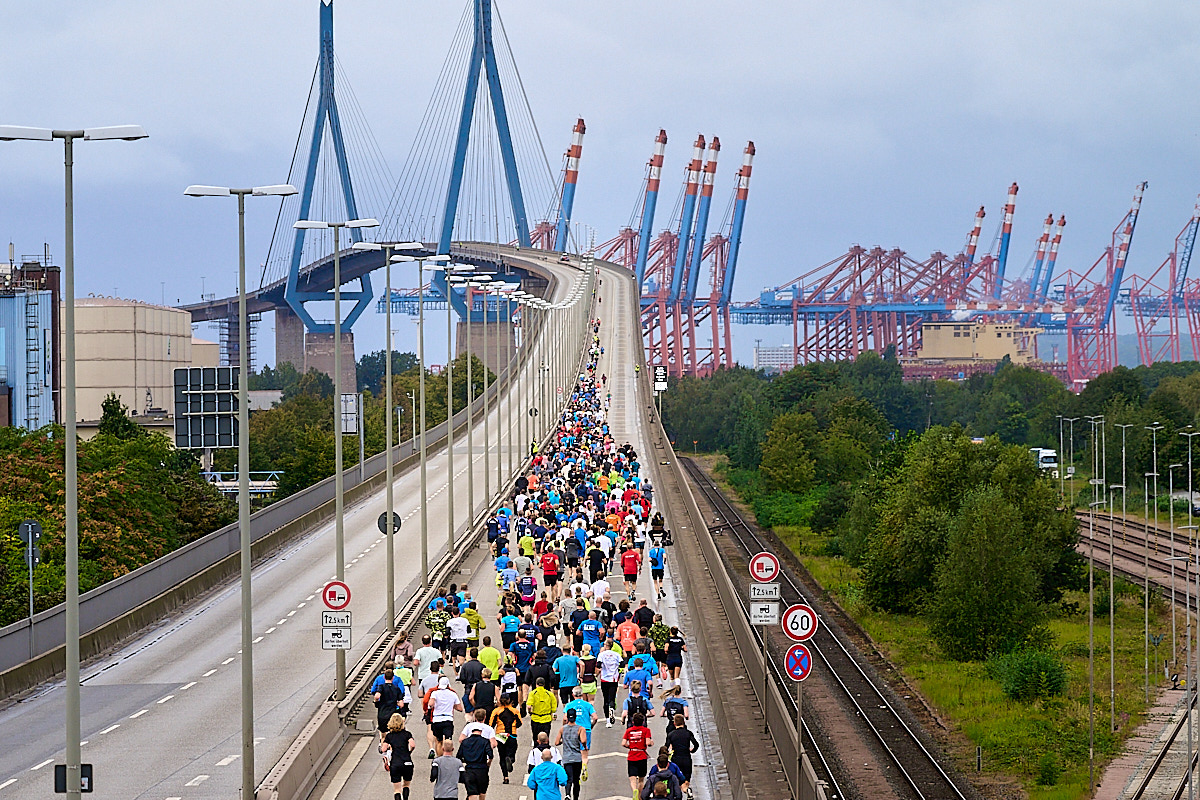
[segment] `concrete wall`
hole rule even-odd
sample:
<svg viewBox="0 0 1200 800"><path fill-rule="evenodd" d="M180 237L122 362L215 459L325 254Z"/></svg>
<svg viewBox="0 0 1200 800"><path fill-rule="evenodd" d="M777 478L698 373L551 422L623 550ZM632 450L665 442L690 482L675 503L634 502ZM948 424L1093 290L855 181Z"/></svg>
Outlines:
<svg viewBox="0 0 1200 800"><path fill-rule="evenodd" d="M192 337L191 342L192 353L191 366L196 367L216 367L220 365L220 343Z"/></svg>
<svg viewBox="0 0 1200 800"><path fill-rule="evenodd" d="M276 367L283 363L291 363L299 372L304 372L305 354L305 332L302 320L287 307L282 306L275 309L275 319Z"/></svg>
<svg viewBox="0 0 1200 800"><path fill-rule="evenodd" d="M334 375L334 334L306 332L305 337L304 355L305 359L303 371L315 369L331 377ZM343 394L357 392L356 371L356 362L353 332L342 331L341 365L341 386Z"/></svg>

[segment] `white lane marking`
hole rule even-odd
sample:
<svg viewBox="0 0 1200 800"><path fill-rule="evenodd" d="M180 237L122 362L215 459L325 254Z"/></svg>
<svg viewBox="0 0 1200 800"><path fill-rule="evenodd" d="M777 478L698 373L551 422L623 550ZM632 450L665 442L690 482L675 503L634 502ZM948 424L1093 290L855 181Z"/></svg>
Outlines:
<svg viewBox="0 0 1200 800"><path fill-rule="evenodd" d="M284 624L287 620L286 618L279 620L277 624L278 625Z"/></svg>
<svg viewBox="0 0 1200 800"><path fill-rule="evenodd" d="M183 691L191 688L197 684L193 681L186 684L180 687L178 691Z"/></svg>
<svg viewBox="0 0 1200 800"><path fill-rule="evenodd" d="M206 678L216 673L217 669L212 669L203 674L202 677Z"/></svg>
<svg viewBox="0 0 1200 800"><path fill-rule="evenodd" d="M85 740L87 739L81 741L81 746L85 745L89 743L89 740Z"/></svg>
<svg viewBox="0 0 1200 800"><path fill-rule="evenodd" d="M264 637L262 636L258 636L260 637L255 638L252 643L256 644L262 641Z"/></svg>
<svg viewBox="0 0 1200 800"><path fill-rule="evenodd" d="M114 724L105 729L100 731L99 735L104 735L109 733L115 730L120 727L120 723Z"/></svg>
<svg viewBox="0 0 1200 800"><path fill-rule="evenodd" d="M289 611L287 616L290 617L297 613L297 610Z"/></svg>
<svg viewBox="0 0 1200 800"><path fill-rule="evenodd" d="M142 709L129 716L129 719L136 719L145 714L148 713L148 709Z"/></svg>
<svg viewBox="0 0 1200 800"><path fill-rule="evenodd" d="M209 778L211 776L204 774L202 774L197 776L190 781L184 784L186 788L187 787L193 787L198 786Z"/></svg>
<svg viewBox="0 0 1200 800"><path fill-rule="evenodd" d="M235 658L232 657L228 658L222 662L222 665L227 665L231 663L234 659Z"/></svg>
<svg viewBox="0 0 1200 800"><path fill-rule="evenodd" d="M164 800L182 800L182 798L177 796L173 796L175 797L169 797Z"/></svg>
<svg viewBox="0 0 1200 800"><path fill-rule="evenodd" d="M265 632L267 634L273 633L276 629L277 628L273 626L273 627L267 629Z"/></svg>
<svg viewBox="0 0 1200 800"><path fill-rule="evenodd" d="M216 766L228 766L240 757L236 754L225 757L216 763Z"/></svg>
<svg viewBox="0 0 1200 800"><path fill-rule="evenodd" d="M173 693L172 695L168 695L156 701L158 705L159 704L165 703L174 697Z"/></svg>
<svg viewBox="0 0 1200 800"><path fill-rule="evenodd" d="M51 758L46 760L31 768L30 771L36 771L41 769L48 765L53 764L55 759Z"/></svg>
<svg viewBox="0 0 1200 800"><path fill-rule="evenodd" d="M0 789L6 788L8 786L16 782L18 778L11 778L6 781L0 784Z"/></svg>
<svg viewBox="0 0 1200 800"><path fill-rule="evenodd" d="M303 608L306 604L307 602L312 600L315 595L309 595L305 600L305 601L298 604L297 608Z"/></svg>

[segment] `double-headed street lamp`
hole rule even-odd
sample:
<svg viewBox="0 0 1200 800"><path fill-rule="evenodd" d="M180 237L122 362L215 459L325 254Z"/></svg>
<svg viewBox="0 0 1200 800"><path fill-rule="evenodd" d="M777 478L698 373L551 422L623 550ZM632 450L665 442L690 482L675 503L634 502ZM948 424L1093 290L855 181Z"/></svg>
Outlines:
<svg viewBox="0 0 1200 800"><path fill-rule="evenodd" d="M395 522L393 480L394 467L393 436L389 413L385 413L387 428L385 447L386 451L386 557L387 625L389 633L395 633L395 615L394 535L396 527ZM385 409L391 409L393 402L392 372L391 277L391 259L394 251L420 249L422 245L416 242L385 244L370 242L356 242L351 249L363 251L382 251L384 255L386 280L385 298L386 304L385 403Z"/></svg>
<svg viewBox="0 0 1200 800"><path fill-rule="evenodd" d="M64 340L62 404L65 427L65 639L65 707L66 737L65 748L67 797L74 800L81 798L81 744L79 658L78 547L78 500L74 283L73 144L78 138L87 141L116 140L133 141L148 137L142 127L134 125L68 130L0 125L0 141L62 141L64 145L65 226L63 280L63 336Z"/></svg>
<svg viewBox="0 0 1200 800"><path fill-rule="evenodd" d="M426 365L424 353L424 329L423 325L424 297L424 261L443 262L451 260L449 255L420 256L393 255L391 261L399 263L417 263L418 317L419 405L420 486L421 502L420 510L421 520L422 584L427 586L429 582L427 478L426 406L425 377Z"/></svg>
<svg viewBox="0 0 1200 800"><path fill-rule="evenodd" d="M333 421L335 452L335 573L337 581L345 581L344 528L344 487L341 407L342 383L341 357L342 345L342 321L340 311L341 290L340 269L340 232L341 228L358 229L375 227L379 224L377 220L369 218L335 222L312 220L298 220L293 228L315 230L332 229L334 237L334 272L333 279L334 301L334 412ZM336 680L335 699L339 701L345 697L346 687L346 651L338 648L335 652Z"/></svg>
<svg viewBox="0 0 1200 800"><path fill-rule="evenodd" d="M297 194L296 188L288 184L238 189L218 186L192 185L185 188L185 195L192 197L238 197L238 243L239 251L238 274L239 297L238 308L239 393L238 408L238 489L241 585L241 711L242 743L242 797L252 797L255 787L253 692L253 642L251 573L252 569L249 490L249 447L248 404L249 359L246 290L245 201L246 195L283 197Z"/></svg>
<svg viewBox="0 0 1200 800"><path fill-rule="evenodd" d="M1171 573L1171 601L1172 623L1172 663L1177 663L1176 594L1175 567L1174 559L1175 555L1174 522L1174 490L1173 486L1174 470L1183 466L1180 462L1168 465L1169 481L1169 514Z"/></svg>

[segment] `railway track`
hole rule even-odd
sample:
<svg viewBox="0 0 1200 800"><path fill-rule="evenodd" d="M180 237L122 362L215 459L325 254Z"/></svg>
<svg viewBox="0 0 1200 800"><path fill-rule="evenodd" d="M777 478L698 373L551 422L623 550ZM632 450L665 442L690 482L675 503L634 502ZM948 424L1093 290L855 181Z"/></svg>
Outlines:
<svg viewBox="0 0 1200 800"><path fill-rule="evenodd" d="M1188 716L1186 712L1175 725L1167 741L1165 742L1131 796L1129 800L1145 800L1150 797L1160 797L1159 791L1152 791L1150 787L1152 782L1159 774L1167 757L1179 738L1187 723ZM1187 789L1189 770L1177 782L1171 796L1171 800L1181 800ZM1191 770L1195 770L1200 753L1194 753L1191 758ZM1193 697L1190 703L1190 710L1195 710L1197 699Z"/></svg>
<svg viewBox="0 0 1200 800"><path fill-rule="evenodd" d="M965 800L968 796L945 770L893 704L892 700L867 673L852 653L828 625L821 625L808 645L864 724L913 796L920 799ZM747 523L690 458L679 458L692 481L718 515L717 524L710 526L711 533L727 533L735 540L746 560L756 552L772 549L755 528ZM768 636L767 643L768 660L780 690L794 713L797 708L791 680L782 673L782 649ZM812 603L790 568L784 562L779 579L785 603ZM747 588L749 581L746 570L736 572L742 613L748 613ZM817 748L811 729L805 723L806 747ZM755 628L760 644L764 629ZM824 754L818 757L829 772ZM837 795L844 796L839 786Z"/></svg>
<svg viewBox="0 0 1200 800"><path fill-rule="evenodd" d="M1133 520L1114 519L1111 526L1113 531L1112 550L1116 558L1139 565L1141 569L1114 563L1114 572L1139 583L1144 582L1148 568L1150 581L1169 602L1172 588L1169 577L1172 571L1172 563L1168 558L1170 543L1162 529ZM1109 545L1109 519L1096 515L1094 533L1090 516L1084 512L1077 515L1080 524L1079 533L1081 546L1094 546L1097 565L1106 569ZM1187 573L1184 562L1175 562L1175 593L1175 603L1196 612L1198 604L1194 591L1189 599L1184 580ZM1180 556L1189 552L1191 539L1177 535L1174 543L1175 553Z"/></svg>

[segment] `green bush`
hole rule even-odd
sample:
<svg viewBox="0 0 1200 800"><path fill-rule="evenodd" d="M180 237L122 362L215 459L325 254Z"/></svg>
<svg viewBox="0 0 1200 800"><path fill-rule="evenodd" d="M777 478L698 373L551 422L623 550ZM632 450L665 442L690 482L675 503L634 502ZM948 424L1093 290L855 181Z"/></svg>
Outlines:
<svg viewBox="0 0 1200 800"><path fill-rule="evenodd" d="M1037 783L1042 786L1053 786L1057 784L1061 773L1061 768L1057 757L1054 753L1046 752L1039 758L1038 767Z"/></svg>
<svg viewBox="0 0 1200 800"><path fill-rule="evenodd" d="M757 522L761 527L792 526L801 526L809 523L817 501L807 495L801 495L788 492L776 491L754 497L751 504Z"/></svg>
<svg viewBox="0 0 1200 800"><path fill-rule="evenodd" d="M1005 695L1011 699L1026 702L1065 694L1068 681L1066 667L1058 656L1050 652L1039 650L1021 650L1010 653L994 656L987 661L988 676L999 682Z"/></svg>

